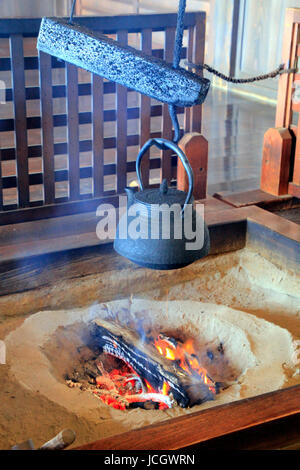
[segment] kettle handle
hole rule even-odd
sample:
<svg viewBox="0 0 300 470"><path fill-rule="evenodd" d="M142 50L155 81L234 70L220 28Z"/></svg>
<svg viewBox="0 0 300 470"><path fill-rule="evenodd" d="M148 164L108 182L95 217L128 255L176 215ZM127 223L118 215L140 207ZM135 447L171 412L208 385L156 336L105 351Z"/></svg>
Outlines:
<svg viewBox="0 0 300 470"><path fill-rule="evenodd" d="M185 154L179 147L176 143L162 138L155 138L147 141L141 149L137 157L136 164L136 171L140 188L142 190L144 189L143 184L141 178L141 162L144 155L153 145L161 149L170 149L174 151L180 159L188 176L189 184L188 194L187 195L182 212L184 212L185 208L190 202L192 198L194 186L194 177L192 169L188 160Z"/></svg>

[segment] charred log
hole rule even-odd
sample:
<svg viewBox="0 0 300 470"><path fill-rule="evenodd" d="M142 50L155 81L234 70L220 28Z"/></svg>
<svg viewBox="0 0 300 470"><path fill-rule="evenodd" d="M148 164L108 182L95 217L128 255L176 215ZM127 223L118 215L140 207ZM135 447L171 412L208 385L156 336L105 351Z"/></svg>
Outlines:
<svg viewBox="0 0 300 470"><path fill-rule="evenodd" d="M94 339L104 352L122 360L137 374L159 393L163 393L164 387L168 387L168 394L182 407L192 406L196 404L200 404L206 401L214 399L214 394L204 382L201 376L191 375L179 368L175 361L170 361L159 355L155 348L149 344L141 341L138 335L133 331L129 329L121 327L114 323L98 319L94 321L94 326L92 334Z"/></svg>

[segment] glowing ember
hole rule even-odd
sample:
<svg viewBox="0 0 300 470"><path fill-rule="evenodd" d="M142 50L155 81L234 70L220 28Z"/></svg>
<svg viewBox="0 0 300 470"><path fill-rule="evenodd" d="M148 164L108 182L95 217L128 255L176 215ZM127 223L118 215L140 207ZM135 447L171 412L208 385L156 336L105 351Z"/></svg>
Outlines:
<svg viewBox="0 0 300 470"><path fill-rule="evenodd" d="M162 356L171 361L176 361L177 366L184 370L190 375L199 375L203 381L209 388L213 393L216 393L216 388L214 383L209 377L206 370L201 366L195 350L193 344L193 340L189 340L184 343L179 342L162 334L161 334L154 340L154 344L157 350Z"/></svg>
<svg viewBox="0 0 300 470"><path fill-rule="evenodd" d="M173 400L168 396L169 386L165 381L162 389L157 391L152 387L150 383L145 380L144 381L128 366L125 363L122 371L115 369L108 373L104 370L103 365L99 363L98 366L101 375L96 378L96 388L92 392L106 404L116 409L124 410L128 408L134 408L141 407L147 409L157 408L161 410L171 408L174 404Z"/></svg>
<svg viewBox="0 0 300 470"><path fill-rule="evenodd" d="M177 404L181 406L186 406L190 403L201 403L202 397L211 400L216 392L216 386L209 377L206 370L200 365L192 339L183 343L160 333L156 339L151 338L145 343L150 346L149 353L151 358L151 348L155 347L159 354L172 363L168 374L163 368L159 369L160 363L155 361L155 357L152 365L157 364L158 369L151 369L146 355L143 363L142 354L132 346L126 345L118 336L114 336L109 330L101 326L104 330L103 337L107 342L112 337L111 345L105 342L100 355L96 358L91 358L91 362L83 364L83 375L75 371L74 380L67 380L69 387L78 387L82 390L88 390L107 405L119 410L137 408L166 410ZM176 369L185 371L185 377L190 376L188 382L195 390L191 396L187 395L186 389L181 388L181 382L176 382ZM135 364L139 373L133 369ZM126 352L122 354L122 346ZM207 385L203 393L203 385ZM191 390L186 383L187 390ZM128 349L131 354L126 354ZM83 381L77 379L82 377ZM201 396L200 402L198 396Z"/></svg>

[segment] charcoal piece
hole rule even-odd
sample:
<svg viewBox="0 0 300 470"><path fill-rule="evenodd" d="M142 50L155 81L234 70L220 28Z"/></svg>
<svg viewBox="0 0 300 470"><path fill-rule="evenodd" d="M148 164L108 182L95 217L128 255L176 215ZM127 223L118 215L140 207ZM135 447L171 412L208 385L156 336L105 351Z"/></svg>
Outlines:
<svg viewBox="0 0 300 470"><path fill-rule="evenodd" d="M159 403L157 403L148 401L146 402L134 402L129 404L128 409L134 409L139 408L147 410L152 410L159 409Z"/></svg>
<svg viewBox="0 0 300 470"><path fill-rule="evenodd" d="M91 31L77 24L72 23L60 18L43 18L40 29L37 46L39 50L57 57L105 78L163 102L179 106L191 106L203 103L209 89L210 81L182 68L175 69L169 64L158 58L147 55L129 46L125 46L98 32Z"/></svg>

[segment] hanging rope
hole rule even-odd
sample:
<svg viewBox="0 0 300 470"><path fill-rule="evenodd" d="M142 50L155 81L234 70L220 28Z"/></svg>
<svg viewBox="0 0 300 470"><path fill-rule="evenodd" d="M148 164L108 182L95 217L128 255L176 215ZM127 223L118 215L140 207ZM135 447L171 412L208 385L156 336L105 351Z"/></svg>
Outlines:
<svg viewBox="0 0 300 470"><path fill-rule="evenodd" d="M184 26L184 19L186 7L186 0L179 0L179 4L177 20L177 24L175 42L173 58L173 66L176 70L179 66L179 65L181 58L182 44L183 40Z"/></svg>
<svg viewBox="0 0 300 470"><path fill-rule="evenodd" d="M179 68L181 57L182 46L184 29L184 19L186 7L186 0L179 0L179 5L178 9L177 22L175 42L173 57L173 68L175 69ZM174 136L173 141L176 143L180 140L180 126L179 124L175 105L169 105L168 110L169 108L169 113L171 118L174 129Z"/></svg>
<svg viewBox="0 0 300 470"><path fill-rule="evenodd" d="M72 23L73 21L74 11L75 13L76 0L73 0L71 11L69 21L69 23Z"/></svg>
<svg viewBox="0 0 300 470"><path fill-rule="evenodd" d="M294 68L286 69L284 64L279 65L275 70L269 73L253 77L245 78L236 78L228 76L218 71L212 67L206 64L201 64L197 65L191 62L185 61L185 65L190 69L201 70L206 70L227 82L238 84L252 83L258 81L274 78L280 75L288 73L296 73L298 69Z"/></svg>

